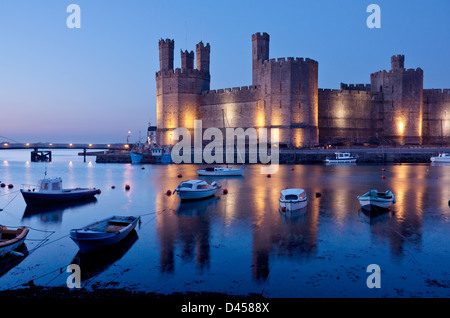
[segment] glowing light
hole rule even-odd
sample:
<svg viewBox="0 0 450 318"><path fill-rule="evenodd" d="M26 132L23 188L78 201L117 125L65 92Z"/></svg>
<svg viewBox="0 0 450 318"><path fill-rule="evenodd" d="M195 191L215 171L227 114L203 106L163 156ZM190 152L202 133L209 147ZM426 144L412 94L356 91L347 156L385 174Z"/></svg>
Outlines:
<svg viewBox="0 0 450 318"><path fill-rule="evenodd" d="M31 145L28 143L26 143L27 148L29 146Z"/></svg>
<svg viewBox="0 0 450 318"><path fill-rule="evenodd" d="M400 121L398 124L398 130L399 134L403 135L404 131L404 123Z"/></svg>
<svg viewBox="0 0 450 318"><path fill-rule="evenodd" d="M89 144L89 147L92 147L92 144Z"/></svg>
<svg viewBox="0 0 450 318"><path fill-rule="evenodd" d="M48 145L53 146L53 144L51 143Z"/></svg>
<svg viewBox="0 0 450 318"><path fill-rule="evenodd" d="M130 147L128 146L130 145L126 144L123 146L127 149Z"/></svg>
<svg viewBox="0 0 450 318"><path fill-rule="evenodd" d="M111 147L110 143L109 145L108 143L107 147Z"/></svg>
<svg viewBox="0 0 450 318"><path fill-rule="evenodd" d="M71 147L74 145L71 143L68 145Z"/></svg>
<svg viewBox="0 0 450 318"><path fill-rule="evenodd" d="M7 147L8 145L8 143L4 143L3 146Z"/></svg>

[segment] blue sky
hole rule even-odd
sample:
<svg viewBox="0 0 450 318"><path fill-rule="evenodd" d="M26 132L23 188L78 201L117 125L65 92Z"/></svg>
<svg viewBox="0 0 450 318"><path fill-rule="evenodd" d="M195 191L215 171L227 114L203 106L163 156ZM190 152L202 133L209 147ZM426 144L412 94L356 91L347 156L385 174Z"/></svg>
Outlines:
<svg viewBox="0 0 450 318"><path fill-rule="evenodd" d="M450 0L421 1L407 0L385 1L342 0L290 1L232 1L68 0L0 0L0 135L22 142L50 141L57 142L125 142L128 129L132 131L131 141L136 141L140 131L144 137L148 121L156 122L156 91L155 72L159 69L158 41L161 37L175 39L175 68L180 66L180 49L195 50L195 44L202 40L211 44L211 89L251 85L251 35L256 32L267 32L271 36L270 57L308 57L319 61L319 88L339 88L340 82L353 83L368 83L372 72L390 68L390 56L396 54L406 54L405 67L410 68L421 67L424 71L424 88L450 88L450 58L449 23ZM381 29L368 29L366 8L371 2L381 6ZM67 29L67 6L72 3L78 4L81 9L81 29Z"/></svg>

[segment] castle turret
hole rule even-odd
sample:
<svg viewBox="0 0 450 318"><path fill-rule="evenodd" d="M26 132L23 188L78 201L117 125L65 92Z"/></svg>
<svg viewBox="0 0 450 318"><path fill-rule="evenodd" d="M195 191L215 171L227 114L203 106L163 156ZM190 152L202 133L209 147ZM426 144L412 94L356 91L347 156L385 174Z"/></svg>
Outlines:
<svg viewBox="0 0 450 318"><path fill-rule="evenodd" d="M197 63L197 68L198 70L209 74L210 70L210 46L208 42L205 47L205 45L201 42L196 45Z"/></svg>
<svg viewBox="0 0 450 318"><path fill-rule="evenodd" d="M260 85L260 68L263 62L269 59L269 48L270 36L266 33L260 34L262 33L256 33L252 35L252 63L253 85L255 86Z"/></svg>
<svg viewBox="0 0 450 318"><path fill-rule="evenodd" d="M187 50L185 51L181 51L181 60L182 70L187 70L187 69L191 70L195 67L193 67L194 63L194 53L193 51L189 52Z"/></svg>
<svg viewBox="0 0 450 318"><path fill-rule="evenodd" d="M383 122L384 136L401 144L422 144L423 100L423 72L421 68L413 69L404 69L404 55L396 55L391 57L391 71L382 71L371 74L371 91L381 94L383 99Z"/></svg>
<svg viewBox="0 0 450 318"><path fill-rule="evenodd" d="M167 39L165 40L161 39L159 42L159 52L160 66L160 70L173 70L174 64L173 65L174 57L174 40Z"/></svg>

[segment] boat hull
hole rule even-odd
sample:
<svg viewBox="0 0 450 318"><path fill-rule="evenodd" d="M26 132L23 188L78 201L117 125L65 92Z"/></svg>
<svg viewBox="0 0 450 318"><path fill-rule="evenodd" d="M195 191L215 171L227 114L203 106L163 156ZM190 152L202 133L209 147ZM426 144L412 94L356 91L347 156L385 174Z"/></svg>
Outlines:
<svg viewBox="0 0 450 318"><path fill-rule="evenodd" d="M362 207L371 206L375 206L380 208L384 208L386 209L390 207L394 202L394 200L384 200L369 198L360 198L362 197L358 198L358 199Z"/></svg>
<svg viewBox="0 0 450 318"><path fill-rule="evenodd" d="M215 193L217 189L208 189L210 190L200 191L186 191L178 190L177 192L181 200L197 200L207 198L215 195Z"/></svg>
<svg viewBox="0 0 450 318"><path fill-rule="evenodd" d="M325 163L330 164L347 163L356 163L357 159L355 158L351 159L340 159L342 160L334 159L325 159Z"/></svg>
<svg viewBox="0 0 450 318"><path fill-rule="evenodd" d="M143 159L143 155L136 153L130 153L131 161L133 163L141 163Z"/></svg>
<svg viewBox="0 0 450 318"><path fill-rule="evenodd" d="M201 170L197 170L197 174L200 176L213 176L217 177L224 176L241 176L244 174L245 170L246 169L236 169L221 171L208 171L203 169Z"/></svg>
<svg viewBox="0 0 450 318"><path fill-rule="evenodd" d="M26 191L21 189L21 192L26 204L32 205L39 204L51 204L84 199L92 197L99 193L97 189L76 189L59 193L44 193L40 192Z"/></svg>
<svg viewBox="0 0 450 318"><path fill-rule="evenodd" d="M109 220L110 218L91 224L83 228L79 229L74 229L70 231L70 237L78 246L82 254L88 253L94 251L113 245L119 242L129 235L135 228L137 223L138 223L139 217L136 217L131 223L121 230L117 232L110 233L98 231L87 231L88 228Z"/></svg>
<svg viewBox="0 0 450 318"><path fill-rule="evenodd" d="M450 163L450 158L434 157L432 157L430 158L431 162L437 162L446 163Z"/></svg>
<svg viewBox="0 0 450 318"><path fill-rule="evenodd" d="M305 208L307 205L307 200L291 201L287 201L279 200L280 210L281 212L294 211L300 210Z"/></svg>

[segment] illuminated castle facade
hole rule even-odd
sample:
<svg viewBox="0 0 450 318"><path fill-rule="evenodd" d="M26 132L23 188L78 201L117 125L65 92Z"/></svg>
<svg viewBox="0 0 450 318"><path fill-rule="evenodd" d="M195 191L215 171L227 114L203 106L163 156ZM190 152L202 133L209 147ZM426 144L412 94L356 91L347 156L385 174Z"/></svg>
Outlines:
<svg viewBox="0 0 450 318"><path fill-rule="evenodd" d="M202 120L202 129L212 127L223 128L223 112L230 127L279 129L280 144L289 147L305 147L342 142L360 142L377 141L385 143L414 144L442 144L450 135L450 89L423 89L423 69L404 69L404 55L391 56L391 70L377 72L370 75L370 84L341 84L340 89L318 89L318 62L308 58L287 58L269 59L269 35L265 33L252 34L252 85L225 89L210 90L210 45L201 42L196 45L196 52L181 51L181 68L174 69L174 40L159 40L160 70L156 73L157 93L157 140L160 145L174 144L172 133L174 128L183 127L193 131L195 120Z"/></svg>

